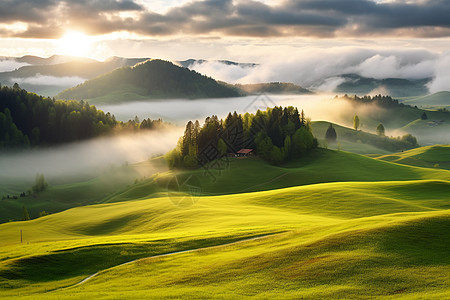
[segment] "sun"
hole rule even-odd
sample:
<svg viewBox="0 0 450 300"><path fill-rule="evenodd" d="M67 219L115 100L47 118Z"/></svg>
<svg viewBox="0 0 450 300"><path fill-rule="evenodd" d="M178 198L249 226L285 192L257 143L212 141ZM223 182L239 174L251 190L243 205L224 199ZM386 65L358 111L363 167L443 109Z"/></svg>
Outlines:
<svg viewBox="0 0 450 300"><path fill-rule="evenodd" d="M92 38L80 32L74 31L68 31L56 42L58 51L60 54L74 56L87 56L91 50L93 41Z"/></svg>

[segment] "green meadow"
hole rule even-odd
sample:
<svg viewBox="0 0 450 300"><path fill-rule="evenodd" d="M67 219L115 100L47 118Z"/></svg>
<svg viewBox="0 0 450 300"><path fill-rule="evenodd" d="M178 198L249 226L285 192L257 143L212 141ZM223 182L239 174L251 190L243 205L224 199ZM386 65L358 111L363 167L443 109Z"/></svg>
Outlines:
<svg viewBox="0 0 450 300"><path fill-rule="evenodd" d="M260 299L346 299L350 298L417 299L450 299L450 171L445 169L450 157L450 146L432 146L374 158L342 151L317 149L305 157L280 166L273 166L256 157L226 159L202 169L190 171L166 171L116 187L114 192L108 194L108 184L102 192L85 189L86 194L92 193L91 197L77 196L74 184L51 187L34 201L56 206L66 202L71 207L56 209L54 214L32 220L0 224L0 297L11 299L175 299L183 298L202 299L218 298L223 299L255 298Z"/></svg>

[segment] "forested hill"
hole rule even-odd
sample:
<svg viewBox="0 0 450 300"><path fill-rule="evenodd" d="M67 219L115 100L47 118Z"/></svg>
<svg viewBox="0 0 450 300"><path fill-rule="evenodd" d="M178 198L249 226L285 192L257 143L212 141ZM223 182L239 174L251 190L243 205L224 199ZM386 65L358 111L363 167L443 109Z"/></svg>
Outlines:
<svg viewBox="0 0 450 300"><path fill-rule="evenodd" d="M180 67L175 65L170 62L161 60L150 60L132 67L125 67L112 71L112 72L85 82L73 88L64 91L57 95L57 98L64 99L90 99L112 95L122 94L153 98L203 98L232 97L239 96L238 90L219 83L213 79L186 68Z"/></svg>
<svg viewBox="0 0 450 300"><path fill-rule="evenodd" d="M274 94L313 94L313 92L298 85L292 83L282 82L272 82L268 83L248 84L238 84L234 85L244 93L253 94L265 93Z"/></svg>
<svg viewBox="0 0 450 300"><path fill-rule="evenodd" d="M0 86L0 148L19 148L42 145L52 145L86 139L123 130L131 130L150 129L162 125L162 121L146 119L141 122L137 119L124 122L116 121L114 117L83 101L66 101L43 97L36 94L27 92L15 84L13 88Z"/></svg>

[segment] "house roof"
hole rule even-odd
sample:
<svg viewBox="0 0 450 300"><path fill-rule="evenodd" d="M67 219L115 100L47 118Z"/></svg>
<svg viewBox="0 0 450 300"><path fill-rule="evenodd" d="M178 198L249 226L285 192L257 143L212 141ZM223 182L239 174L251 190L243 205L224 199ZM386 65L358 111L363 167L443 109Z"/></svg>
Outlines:
<svg viewBox="0 0 450 300"><path fill-rule="evenodd" d="M239 154L247 154L253 151L253 149L242 149L237 152Z"/></svg>

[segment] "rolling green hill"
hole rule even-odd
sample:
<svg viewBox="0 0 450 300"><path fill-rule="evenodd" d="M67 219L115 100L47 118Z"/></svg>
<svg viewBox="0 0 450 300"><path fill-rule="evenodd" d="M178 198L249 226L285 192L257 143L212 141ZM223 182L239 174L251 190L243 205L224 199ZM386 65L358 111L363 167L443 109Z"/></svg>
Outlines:
<svg viewBox="0 0 450 300"><path fill-rule="evenodd" d="M327 144L330 149L338 149L360 154L386 154L406 149L413 148L410 144L403 142L399 140L387 137L381 137L375 134L361 130L357 131L351 128L346 127L331 123L336 132L337 136L336 143ZM313 133L315 137L316 137L324 143L326 132L331 122L317 121L312 123Z"/></svg>
<svg viewBox="0 0 450 300"><path fill-rule="evenodd" d="M86 58L59 56L54 56L46 58L27 56L20 58L16 58L17 61L25 62L31 64L13 71L7 72L0 72L0 82L4 85L13 86L14 82L19 82L22 87L31 92L39 94L53 97L60 92L75 85L73 82L74 78L79 82L82 80L91 79L119 68L126 66L132 66L138 63L148 60L148 58L137 58L139 59L128 58L112 57L102 62ZM44 76L51 76L45 80L45 85L43 79L36 80ZM52 83L59 78L64 80L58 83Z"/></svg>
<svg viewBox="0 0 450 300"><path fill-rule="evenodd" d="M450 228L450 204L447 197L450 190L449 181L424 180L420 181L365 183L331 183L244 194L201 197L195 205L182 209L172 204L174 199L158 198L76 208L32 221L0 225L3 238L0 244L0 295L10 298L32 299L81 298L162 298L185 297L197 298L224 297L274 297L281 294L287 297L330 298L378 296L387 297L394 295L405 297L448 297L448 247L444 238ZM99 274L79 286L73 286L88 276L102 270ZM193 251L154 258L150 258L155 255L187 250ZM230 244L247 238L268 234L267 237ZM123 266L118 265L141 257L151 257ZM20 245L20 230L22 230L25 244Z"/></svg>
<svg viewBox="0 0 450 300"><path fill-rule="evenodd" d="M418 299L445 299L450 297L450 266L448 241L450 229L450 171L402 165L340 151L318 149L308 156L281 166L270 165L257 158L231 158L223 168L202 170L166 172L125 187L119 192L102 197L114 184L113 172L103 179L111 181L97 195L101 200L89 201L89 193L95 198L96 190L81 186L86 192L80 195L74 185L54 187L54 199L66 203L78 200L80 206L29 221L0 224L0 297L11 299L65 299L96 298L100 299L247 298L277 298L340 299L345 298ZM404 153L411 157L421 155L423 160L446 161L448 146L418 148ZM42 198L29 199L38 202L51 195L52 189ZM139 165L143 170L149 165Z"/></svg>
<svg viewBox="0 0 450 300"><path fill-rule="evenodd" d="M385 155L377 157L378 159L391 162L408 165L421 167L434 168L440 168L450 170L450 145L435 145L431 146L423 147L389 155Z"/></svg>
<svg viewBox="0 0 450 300"><path fill-rule="evenodd" d="M346 80L336 88L334 92L342 93L364 95L376 93L387 94L396 97L407 97L427 95L428 89L426 85L431 79L429 78L416 80L412 80L396 78L391 78L379 79L363 77L355 74L346 74L341 77Z"/></svg>
<svg viewBox="0 0 450 300"><path fill-rule="evenodd" d="M358 115L362 123L361 128L362 130L375 132L375 130L380 123L384 125L387 136L391 133L398 135L402 135L408 133L416 137L419 144L422 145L450 143L449 136L450 112L442 110L427 110L421 109L402 103L395 99L388 97L375 96L371 98L366 96L362 97L346 96L342 97L335 97L334 101L340 101L349 103L351 108L346 108L346 110L340 113L343 124L351 124L354 114ZM421 120L423 113L427 114L427 120Z"/></svg>
<svg viewBox="0 0 450 300"><path fill-rule="evenodd" d="M395 181L414 180L426 180L436 178L450 181L450 172L445 170L420 168L399 165L373 159L363 156L346 152L318 149L305 157L280 166L274 166L257 157L244 159L236 158L231 158L221 161L221 169L216 165L212 165L196 170L163 172L146 179L142 179L145 174L151 174L156 170L163 171L163 162L161 158L154 159L150 162L113 169L103 175L88 181L62 185L50 186L45 192L39 193L34 197L28 197L16 199L7 199L0 201L0 222L22 219L22 205L26 206L32 218L36 218L42 210L52 213L77 206L101 203L110 203L155 197L177 196L181 193L188 192L191 186L198 188L197 194L202 196L215 195L235 194L330 182L349 182L358 181L367 182L391 180ZM188 184L179 188L173 180L177 180L180 185L185 182Z"/></svg>
<svg viewBox="0 0 450 300"><path fill-rule="evenodd" d="M22 219L22 206L26 206L32 219L37 218L40 212L54 213L74 207L100 203L106 198L112 197L117 193L121 194L126 189L133 185L138 186L138 182L150 177L155 173L167 170L166 164L161 157L149 160L141 163L108 168L101 175L91 179L83 181L75 181L71 180L66 183L54 184L50 181L50 186L44 191L30 196L13 199L12 196L18 196L20 192L28 190L32 185L28 182L17 182L14 192L0 182L0 223ZM166 189L153 186L154 193ZM11 199L4 199L6 195L10 195ZM147 189L146 192L151 195L152 192Z"/></svg>
<svg viewBox="0 0 450 300"><path fill-rule="evenodd" d="M416 106L428 108L433 107L446 107L450 106L450 92L446 91L442 91L433 94L419 97L407 98L403 101L403 103L411 105L416 105Z"/></svg>
<svg viewBox="0 0 450 300"><path fill-rule="evenodd" d="M428 118L427 120L423 120L419 119L413 121L409 123L400 129L401 131L410 133L417 137L419 141L422 145L439 144L450 144L450 112L446 113L440 116L438 115L439 111L435 114L431 114L431 112L427 112Z"/></svg>
<svg viewBox="0 0 450 300"><path fill-rule="evenodd" d="M143 63L138 64L133 67L124 67L107 74L85 82L73 88L64 91L57 95L57 98L66 99L90 100L92 103L100 101L107 102L110 96L114 102L121 98L122 101L143 99L141 97L154 98L175 98L179 97L183 98L234 97L240 95L236 89L220 84L213 79L199 74L199 73L175 65L170 62L161 60L149 60ZM126 95L126 97L119 98L118 95Z"/></svg>

